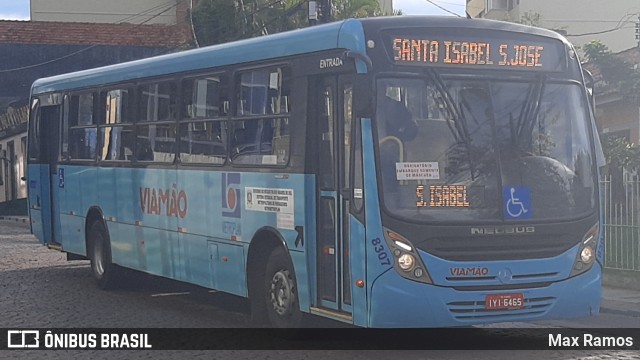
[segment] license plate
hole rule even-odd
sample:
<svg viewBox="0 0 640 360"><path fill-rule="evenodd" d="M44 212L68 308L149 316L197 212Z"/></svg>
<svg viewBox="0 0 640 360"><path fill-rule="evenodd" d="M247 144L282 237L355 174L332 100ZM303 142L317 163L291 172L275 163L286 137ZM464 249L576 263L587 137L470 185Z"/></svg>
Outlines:
<svg viewBox="0 0 640 360"><path fill-rule="evenodd" d="M486 296L485 301L485 309L491 310L512 309L519 309L524 307L524 297L523 293L513 293L511 294L490 294Z"/></svg>

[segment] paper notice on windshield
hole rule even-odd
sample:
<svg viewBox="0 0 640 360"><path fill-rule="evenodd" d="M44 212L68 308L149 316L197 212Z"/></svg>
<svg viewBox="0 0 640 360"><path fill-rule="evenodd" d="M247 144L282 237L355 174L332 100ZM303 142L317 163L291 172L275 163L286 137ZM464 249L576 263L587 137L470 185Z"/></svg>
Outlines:
<svg viewBox="0 0 640 360"><path fill-rule="evenodd" d="M396 162L396 176L397 180L436 180L440 179L440 176L438 162Z"/></svg>

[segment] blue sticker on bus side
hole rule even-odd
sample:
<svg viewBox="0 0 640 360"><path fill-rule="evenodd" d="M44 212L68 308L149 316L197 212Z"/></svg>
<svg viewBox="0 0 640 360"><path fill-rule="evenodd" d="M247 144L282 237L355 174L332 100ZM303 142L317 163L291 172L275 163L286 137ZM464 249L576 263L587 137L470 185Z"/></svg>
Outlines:
<svg viewBox="0 0 640 360"><path fill-rule="evenodd" d="M222 210L222 215L226 217L239 218L241 217L241 199L242 199L240 191L241 178L240 173L222 173L221 190Z"/></svg>
<svg viewBox="0 0 640 360"><path fill-rule="evenodd" d="M529 188L524 186L503 186L503 207L504 219L530 219L532 215L531 206L531 193Z"/></svg>
<svg viewBox="0 0 640 360"><path fill-rule="evenodd" d="M58 186L59 188L63 188L65 187L64 174L64 168L60 168L58 171Z"/></svg>

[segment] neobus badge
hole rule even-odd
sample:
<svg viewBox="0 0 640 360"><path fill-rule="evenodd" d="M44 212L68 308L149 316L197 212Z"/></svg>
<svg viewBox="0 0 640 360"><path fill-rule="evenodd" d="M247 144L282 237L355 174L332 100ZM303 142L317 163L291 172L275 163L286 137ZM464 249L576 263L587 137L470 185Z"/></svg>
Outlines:
<svg viewBox="0 0 640 360"><path fill-rule="evenodd" d="M509 227L471 227L471 235L497 235L518 234L535 233L535 227L531 226L513 226Z"/></svg>

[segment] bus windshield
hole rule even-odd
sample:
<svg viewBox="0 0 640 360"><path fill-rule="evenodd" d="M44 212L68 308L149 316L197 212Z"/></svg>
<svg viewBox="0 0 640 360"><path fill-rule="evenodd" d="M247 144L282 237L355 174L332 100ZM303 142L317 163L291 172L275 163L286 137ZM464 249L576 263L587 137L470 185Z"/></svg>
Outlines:
<svg viewBox="0 0 640 360"><path fill-rule="evenodd" d="M433 71L423 78L413 77L380 78L377 82L377 126L380 176L382 180L381 199L387 211L393 216L415 221L471 222L476 221L535 221L577 218L591 214L597 206L595 174L588 111L580 86L574 82L549 80L542 75L514 80L503 80L469 77L442 77Z"/></svg>

